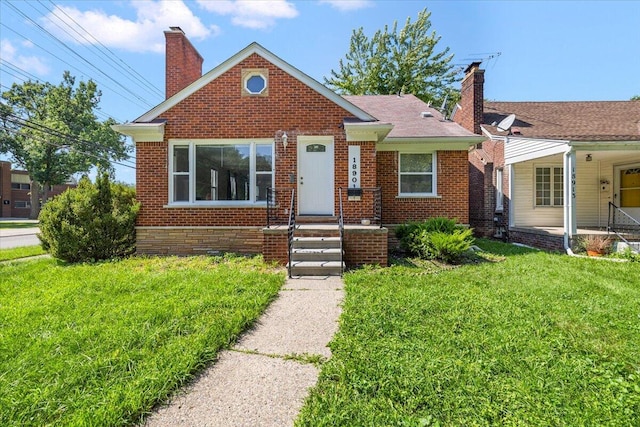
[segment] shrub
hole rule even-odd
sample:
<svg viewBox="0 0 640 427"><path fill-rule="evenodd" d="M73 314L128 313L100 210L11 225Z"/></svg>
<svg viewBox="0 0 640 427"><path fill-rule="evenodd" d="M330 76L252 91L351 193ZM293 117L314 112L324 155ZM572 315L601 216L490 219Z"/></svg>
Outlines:
<svg viewBox="0 0 640 427"><path fill-rule="evenodd" d="M410 223L399 226L396 230L396 235L400 241L401 247L412 255L427 259L438 259L449 263L458 261L461 255L468 250L473 243L472 230L459 225L452 219L437 217L421 222Z"/></svg>
<svg viewBox="0 0 640 427"><path fill-rule="evenodd" d="M107 173L103 172L97 177L95 186L87 177L81 179L77 188L68 190L44 205L40 214L40 238L43 248L56 258L71 262L94 261L128 256L135 251L135 220L140 206L135 199L135 189L123 185L111 183Z"/></svg>

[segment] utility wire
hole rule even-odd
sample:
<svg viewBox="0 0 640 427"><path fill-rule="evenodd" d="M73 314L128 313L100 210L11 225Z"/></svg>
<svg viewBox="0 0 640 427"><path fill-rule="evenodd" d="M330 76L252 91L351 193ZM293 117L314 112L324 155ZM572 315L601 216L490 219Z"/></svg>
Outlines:
<svg viewBox="0 0 640 427"><path fill-rule="evenodd" d="M7 121L15 125L26 127L30 129L42 132L51 136L71 141L83 145L89 149L94 142L81 139L69 134L56 130L44 125L20 117L13 114L7 114ZM127 161L130 163L135 164L135 162L125 159L120 160L123 161ZM135 156L127 156L129 157L135 160Z"/></svg>
<svg viewBox="0 0 640 427"><path fill-rule="evenodd" d="M69 46L30 17L10 2L5 3L17 13L36 26L39 30L55 40L70 52L82 61L119 86L126 91L129 89L97 67ZM143 103L147 105L147 107L153 107L153 105L141 97L132 93L133 96Z"/></svg>
<svg viewBox="0 0 640 427"><path fill-rule="evenodd" d="M0 26L4 27L21 37L25 40L31 43L35 46L41 49L78 72L82 74L86 74L86 73L67 61L54 54L49 50L43 47L22 34L18 32L12 28L1 22L0 21ZM143 108L147 108L147 107L138 103L133 99L125 95L100 81L96 79L95 81L104 87L112 91L128 101L129 101Z"/></svg>
<svg viewBox="0 0 640 427"><path fill-rule="evenodd" d="M131 165L118 162L97 154L89 152L78 150L74 146L74 151L78 152L78 153L96 158L100 160L105 160L110 163L125 167L132 169L136 169L136 167ZM38 141L57 148L62 149L69 148L69 146L62 145L45 139L41 137L35 136L30 136L31 139ZM6 131L11 132L15 135L19 135L19 129L14 129L6 128ZM17 123L11 122L15 125Z"/></svg>
<svg viewBox="0 0 640 427"><path fill-rule="evenodd" d="M137 81L141 83L162 99L164 96L164 92L152 83L119 57L92 34L63 10L61 7L57 6L50 0L48 0L55 9L61 12L83 31L88 35L105 50L111 55L111 59L114 63L116 58L121 64L121 68L127 67L126 68L130 73L124 74L130 77L133 75ZM71 28L74 28L57 16L50 8L51 13ZM83 36L90 44L91 42ZM77 30L73 30L79 34ZM41 4L40 0L38 0Z"/></svg>

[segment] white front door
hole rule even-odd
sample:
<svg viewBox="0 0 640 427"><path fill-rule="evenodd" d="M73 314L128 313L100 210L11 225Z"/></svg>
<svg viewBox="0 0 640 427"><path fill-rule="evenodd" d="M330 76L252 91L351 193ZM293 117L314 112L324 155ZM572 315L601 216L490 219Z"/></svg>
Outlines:
<svg viewBox="0 0 640 427"><path fill-rule="evenodd" d="M308 136L299 136L297 141L298 151L298 169L297 173L298 179L298 215L334 215L334 145L332 137Z"/></svg>

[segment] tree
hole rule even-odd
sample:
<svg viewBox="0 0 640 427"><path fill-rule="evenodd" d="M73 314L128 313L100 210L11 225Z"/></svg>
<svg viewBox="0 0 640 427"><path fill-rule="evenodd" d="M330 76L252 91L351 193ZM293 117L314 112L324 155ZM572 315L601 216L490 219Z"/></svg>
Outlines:
<svg viewBox="0 0 640 427"><path fill-rule="evenodd" d="M130 148L126 146L123 137L111 129L111 125L116 123L112 118L100 123L95 114L101 94L93 80L76 84L75 79L69 72L65 72L61 83L57 86L47 83L28 81L19 85L14 83L10 89L2 94L3 102L0 106L0 152L10 154L12 162L29 172L31 180L31 218L37 218L40 208L40 199L43 203L47 202L49 186L65 183L73 174L87 172L95 166L111 170L111 161L115 161L127 159Z"/></svg>
<svg viewBox="0 0 640 427"><path fill-rule="evenodd" d="M439 105L447 98L452 106L459 97L458 91L451 86L459 80L452 64L453 54L449 54L449 47L436 53L436 46L442 37L436 35L435 31L428 33L431 27L430 18L431 13L423 9L414 23L408 17L404 27L398 31L396 20L390 31L386 25L383 30L378 30L371 39L366 36L362 27L353 31L350 44L350 50L339 64L341 69L331 71L331 78L325 78L325 84L340 93L353 95L411 93L426 102Z"/></svg>
<svg viewBox="0 0 640 427"><path fill-rule="evenodd" d="M640 100L640 95L636 95L632 97L631 98L632 102L634 100Z"/></svg>

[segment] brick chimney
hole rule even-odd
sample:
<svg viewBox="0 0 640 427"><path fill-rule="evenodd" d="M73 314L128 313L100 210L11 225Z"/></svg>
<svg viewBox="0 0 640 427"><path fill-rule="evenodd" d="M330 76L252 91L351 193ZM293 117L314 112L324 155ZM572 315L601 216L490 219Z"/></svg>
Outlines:
<svg viewBox="0 0 640 427"><path fill-rule="evenodd" d="M467 129L477 134L481 134L480 126L483 118L483 106L484 98L483 94L484 78L484 70L479 68L481 62L474 62L469 65L465 71L465 76L461 84L461 95L460 104L461 108L456 114L454 120Z"/></svg>
<svg viewBox="0 0 640 427"><path fill-rule="evenodd" d="M166 43L166 98L170 97L198 79L202 76L202 68L203 58L189 41L180 27L170 27L170 30L164 32Z"/></svg>

